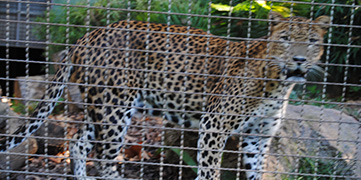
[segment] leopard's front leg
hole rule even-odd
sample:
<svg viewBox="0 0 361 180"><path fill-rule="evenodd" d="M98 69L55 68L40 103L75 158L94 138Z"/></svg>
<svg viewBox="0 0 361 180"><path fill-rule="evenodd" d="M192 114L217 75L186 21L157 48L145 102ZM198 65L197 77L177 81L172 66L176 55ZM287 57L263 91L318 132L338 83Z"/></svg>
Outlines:
<svg viewBox="0 0 361 180"><path fill-rule="evenodd" d="M222 155L222 151L225 145L226 139L228 138L230 130L226 128L223 124L219 115L210 114L206 114L202 119L200 125L200 132L198 142L198 154L197 158L198 162L198 175L197 180L215 180L220 179L220 171Z"/></svg>
<svg viewBox="0 0 361 180"><path fill-rule="evenodd" d="M276 117L263 118L251 117L248 122L243 128L242 133L243 134L242 139L243 139L242 146L242 152L244 152L242 156L244 168L246 169L246 175L248 180L262 180L262 173L264 166L264 158L269 148L272 138L275 134L279 128L281 123L281 119Z"/></svg>

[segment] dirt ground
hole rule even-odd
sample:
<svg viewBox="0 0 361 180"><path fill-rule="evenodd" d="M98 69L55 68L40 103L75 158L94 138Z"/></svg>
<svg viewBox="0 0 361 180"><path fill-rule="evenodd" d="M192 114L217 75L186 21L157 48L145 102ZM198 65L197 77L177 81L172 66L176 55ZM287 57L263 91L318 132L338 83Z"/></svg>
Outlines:
<svg viewBox="0 0 361 180"><path fill-rule="evenodd" d="M134 118L126 136L125 145L117 158L118 168L122 178L127 179L138 179L153 180L162 177L166 180L178 179L181 173L183 180L194 179L195 175L191 168L184 167L180 168L180 166L189 166L186 162L180 160L179 155L169 149L179 147L183 135L184 147L195 147L198 136L198 132L188 132L183 134L179 132L172 130L169 125L163 126L163 122L161 118ZM44 153L44 147L41 141L38 141L39 145L39 149L37 153L27 159L24 166L19 170L15 170L0 179L7 177L12 180L56 180L73 179L67 143L62 142L61 145L53 145L50 141L47 146L48 150L46 157ZM80 114L69 116L60 115L49 117L60 122L60 129L66 129L65 136L70 138L81 128L77 122L81 122L84 117L80 112ZM97 177L101 179L96 169L97 164L95 159L93 159L93 154L90 154L87 164L88 175ZM237 157L228 158L226 154L222 159L230 164L237 164ZM223 172L222 175L231 176L235 176L235 172ZM186 151L195 160L196 151ZM231 146L238 144L230 139L228 145ZM359 116L359 105L357 109L351 109ZM232 168L232 166L224 165L221 167ZM236 146L227 148L237 150ZM56 127L49 129L55 131ZM73 123L63 123L68 121ZM43 135L41 131L39 136Z"/></svg>
<svg viewBox="0 0 361 180"><path fill-rule="evenodd" d="M175 172L180 169L166 165L169 164L168 160L164 158L169 150L170 149L162 149L158 147L162 145L162 119L158 118L141 118L132 120L132 126L130 127L126 136L125 145L117 158L118 162L118 170L124 179L144 179L149 180L158 179L162 175L164 180L178 179L178 172ZM49 143L47 145L48 151L46 156L44 153L44 146L40 140L38 140L39 148L38 152L34 156L30 156L22 168L14 173L10 173L5 176L12 180L54 180L73 179L71 169L71 162L69 158L69 153L67 143L62 142L61 145ZM52 130L59 128L61 129L66 123L66 135L69 139L77 132L80 127L77 123L67 123L61 122L58 127L51 127ZM67 116L60 115L56 116L51 116L50 118L60 121L80 122L83 117L82 113L77 115ZM95 167L97 163L93 159L93 152L89 157L90 161L87 161L87 172L89 176L100 177ZM191 174L194 178L195 173Z"/></svg>

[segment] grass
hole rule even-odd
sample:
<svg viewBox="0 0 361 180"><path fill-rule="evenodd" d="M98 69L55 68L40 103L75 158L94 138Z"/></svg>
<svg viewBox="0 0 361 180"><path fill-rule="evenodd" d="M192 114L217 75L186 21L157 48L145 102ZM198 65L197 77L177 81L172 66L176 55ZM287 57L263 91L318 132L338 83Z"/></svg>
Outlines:
<svg viewBox="0 0 361 180"><path fill-rule="evenodd" d="M329 159L327 160L320 160L313 158L304 157L299 159L299 169L295 169L291 172L296 172L300 174L301 175L294 175L286 176L285 174L283 178L282 176L282 180L319 180L336 179L340 179L338 178L334 178L331 176L352 176L353 173L352 170L353 165L349 166L344 161L340 160ZM336 157L340 157L340 153L339 155Z"/></svg>
<svg viewBox="0 0 361 180"><path fill-rule="evenodd" d="M39 102L33 101L29 101L25 106L22 102L18 101L12 101L11 106L10 106L13 111L21 115L32 114L37 106ZM62 103L56 103L56 105L52 113L53 114L61 114L64 110ZM59 98L58 102L59 101L64 101L64 98Z"/></svg>
<svg viewBox="0 0 361 180"><path fill-rule="evenodd" d="M186 151L183 151L183 161L188 165L193 166L197 166L197 164ZM179 156L180 156L181 150L178 148L172 148L170 149L174 152ZM197 175L197 168L192 168L192 169Z"/></svg>

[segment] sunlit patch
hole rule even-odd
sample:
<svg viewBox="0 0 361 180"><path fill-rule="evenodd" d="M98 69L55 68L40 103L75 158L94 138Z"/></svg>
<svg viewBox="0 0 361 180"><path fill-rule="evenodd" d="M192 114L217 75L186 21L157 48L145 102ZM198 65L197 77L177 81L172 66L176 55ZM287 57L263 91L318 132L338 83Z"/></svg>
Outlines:
<svg viewBox="0 0 361 180"><path fill-rule="evenodd" d="M1 102L4 103L9 103L11 101L6 97L1 97Z"/></svg>

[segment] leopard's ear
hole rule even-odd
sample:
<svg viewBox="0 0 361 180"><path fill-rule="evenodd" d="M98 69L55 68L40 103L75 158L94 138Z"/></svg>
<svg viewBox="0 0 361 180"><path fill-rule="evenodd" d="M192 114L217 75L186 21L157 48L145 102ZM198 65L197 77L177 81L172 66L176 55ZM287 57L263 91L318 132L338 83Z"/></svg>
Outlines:
<svg viewBox="0 0 361 180"><path fill-rule="evenodd" d="M331 21L329 16L322 15L324 16L321 16L315 19L314 22L318 24L318 25L323 31L327 31L327 30L330 25L330 23Z"/></svg>
<svg viewBox="0 0 361 180"><path fill-rule="evenodd" d="M269 14L268 18L271 22L272 27L273 26L277 25L281 21L285 20L285 18L279 13L274 11L270 11Z"/></svg>

